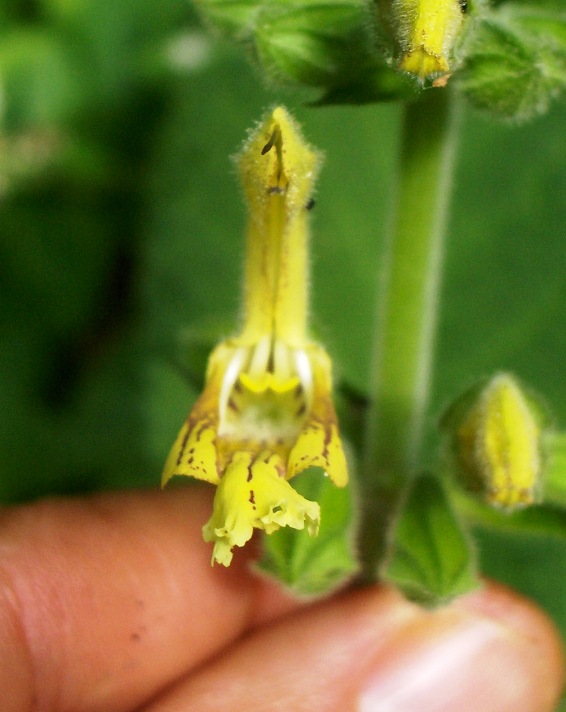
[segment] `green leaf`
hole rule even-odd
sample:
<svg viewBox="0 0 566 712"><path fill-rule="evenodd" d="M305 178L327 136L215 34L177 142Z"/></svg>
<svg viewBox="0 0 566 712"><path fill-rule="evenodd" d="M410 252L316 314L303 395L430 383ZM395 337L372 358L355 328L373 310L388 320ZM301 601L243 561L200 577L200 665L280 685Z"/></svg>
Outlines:
<svg viewBox="0 0 566 712"><path fill-rule="evenodd" d="M304 595L325 594L347 581L358 569L353 553L353 507L351 486L341 489L335 487L329 479L323 476L320 468L311 468L292 480L293 487L306 498L317 501L321 508L321 525L317 537L310 537L305 530L296 530L286 527L264 538L264 552L258 566L261 570L276 577L296 593Z"/></svg>
<svg viewBox="0 0 566 712"><path fill-rule="evenodd" d="M320 104L363 103L401 98L414 94L414 87L407 79L386 65L384 57L377 52L368 29L371 23L366 5L358 0L272 0L254 3L229 0L198 0L198 5L204 17L230 37L252 47L255 58L264 72L273 82L321 90L323 94L314 102Z"/></svg>
<svg viewBox="0 0 566 712"><path fill-rule="evenodd" d="M563 92L566 86L566 14L511 4L505 4L473 23L461 48L461 53L465 58L456 80L459 88L474 105L504 119L523 121L545 112L553 99Z"/></svg>
<svg viewBox="0 0 566 712"><path fill-rule="evenodd" d="M436 605L475 588L479 585L476 570L475 555L467 535L455 514L447 495L439 480L431 476L422 476L415 480L402 509L393 527L390 552L384 568L384 579L394 584L410 599L429 605Z"/></svg>
<svg viewBox="0 0 566 712"><path fill-rule="evenodd" d="M305 2L267 5L259 17L254 37L258 59L269 76L278 81L323 89L324 93L316 104L361 103L405 97L414 94L414 88L408 80L386 65L383 57L377 53L367 30L369 23L366 7L355 0L312 0Z"/></svg>
<svg viewBox="0 0 566 712"><path fill-rule="evenodd" d="M355 72L356 66L367 57L369 50L369 41L363 26L363 8L359 3L345 2L309 3L267 5L257 26L255 39L260 59L269 73L287 80L291 79L312 86L325 85L331 82L336 83L338 77L346 72L348 67Z"/></svg>

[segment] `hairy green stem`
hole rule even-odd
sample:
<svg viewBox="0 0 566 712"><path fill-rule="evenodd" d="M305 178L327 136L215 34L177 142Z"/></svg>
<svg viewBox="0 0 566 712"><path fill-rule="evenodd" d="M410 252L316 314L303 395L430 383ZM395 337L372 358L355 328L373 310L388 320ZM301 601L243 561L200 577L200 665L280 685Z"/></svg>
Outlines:
<svg viewBox="0 0 566 712"><path fill-rule="evenodd" d="M418 469L429 396L444 238L456 148L456 112L448 90L432 89L424 92L421 100L406 105L403 119L400 160L392 215L378 297L370 390L370 400L361 483L362 507L360 530L360 551L362 559L362 580L376 581L379 565L385 552L387 527L410 478Z"/></svg>

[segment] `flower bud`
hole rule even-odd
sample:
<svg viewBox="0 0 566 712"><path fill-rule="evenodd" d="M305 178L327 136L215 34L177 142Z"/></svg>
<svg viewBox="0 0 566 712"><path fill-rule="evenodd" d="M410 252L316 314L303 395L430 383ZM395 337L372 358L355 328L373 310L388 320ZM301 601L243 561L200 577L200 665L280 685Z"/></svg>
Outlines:
<svg viewBox="0 0 566 712"><path fill-rule="evenodd" d="M422 82L451 74L453 62L453 50L461 30L467 5L463 0L377 0L378 19L391 47L394 61L401 70L407 72Z"/></svg>
<svg viewBox="0 0 566 712"><path fill-rule="evenodd" d="M531 397L526 395L513 377L507 374L498 374L486 383L473 388L461 397L447 412L440 423L449 436L452 454L458 477L468 489L480 494L490 504L496 507L511 510L530 505L539 501L543 458L541 450L543 419L541 410Z"/></svg>

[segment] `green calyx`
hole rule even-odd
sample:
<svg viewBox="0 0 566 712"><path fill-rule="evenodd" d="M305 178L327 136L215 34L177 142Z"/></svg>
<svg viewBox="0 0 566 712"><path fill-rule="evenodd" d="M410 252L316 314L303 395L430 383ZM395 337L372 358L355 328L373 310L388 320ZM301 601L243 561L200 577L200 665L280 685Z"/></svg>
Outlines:
<svg viewBox="0 0 566 712"><path fill-rule="evenodd" d="M368 3L357 0L259 0L196 0L204 18L231 38L245 45L271 82L306 89L315 104L362 103L412 98L421 89L440 88L450 82L476 107L502 119L523 121L545 112L553 100L564 91L566 81L566 13L554 2L531 5L520 2L488 3L484 0L374 0Z"/></svg>

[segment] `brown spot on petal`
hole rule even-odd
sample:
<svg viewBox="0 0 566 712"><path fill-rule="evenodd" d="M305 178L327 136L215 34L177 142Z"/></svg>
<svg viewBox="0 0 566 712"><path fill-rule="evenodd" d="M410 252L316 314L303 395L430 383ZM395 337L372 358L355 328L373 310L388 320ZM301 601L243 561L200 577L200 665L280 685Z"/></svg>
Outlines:
<svg viewBox="0 0 566 712"><path fill-rule="evenodd" d="M229 399L227 404L230 409L236 413L240 413L240 409L232 398L229 398Z"/></svg>

